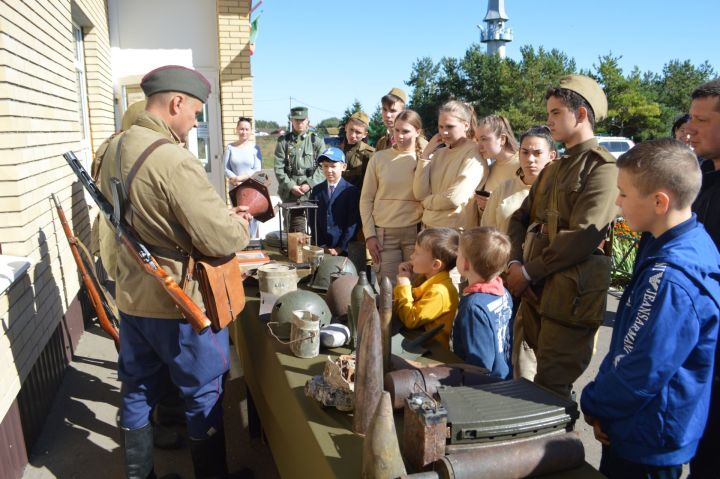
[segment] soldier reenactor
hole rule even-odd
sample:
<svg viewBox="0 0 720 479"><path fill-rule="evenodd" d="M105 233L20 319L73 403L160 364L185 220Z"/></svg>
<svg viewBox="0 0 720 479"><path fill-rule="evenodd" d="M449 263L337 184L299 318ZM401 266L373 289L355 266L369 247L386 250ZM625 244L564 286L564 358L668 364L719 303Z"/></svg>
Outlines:
<svg viewBox="0 0 720 479"><path fill-rule="evenodd" d="M249 240L246 217L240 212L243 206L230 210L211 185L201 164L196 157L183 146L210 92L209 82L198 71L178 66L165 66L149 72L140 82L147 99L146 110L139 113L133 125L110 141L103 159L100 187L106 197L111 198L111 177L118 177L124 185L132 226L160 264L198 305L203 305L196 280L187 271L189 254L207 257L224 257L244 248ZM150 416L152 406L169 391L170 381L180 390L185 402L185 414L195 474L197 478L242 477L227 474L222 406L224 377L229 368L229 341L227 329L197 334L188 322L182 319L175 304L153 277L146 274L126 250L117 249L116 299L120 314L120 350L117 373L122 382L120 424L124 432L124 449L127 478L155 477L153 463L153 433Z"/></svg>
<svg viewBox="0 0 720 479"><path fill-rule="evenodd" d="M593 133L595 122L607 115L607 99L600 86L590 77L574 75L562 78L558 87L549 89L546 95L549 128L554 139L566 146L565 154L544 169L520 208L511 218L508 232L512 243L511 261L508 268L508 287L515 296L522 296L519 313L525 329L524 338L537 355L537 371L535 382L569 398L573 383L587 367L593 353L596 331L603 321L609 283L610 263L603 250L605 237L617 211L615 204L617 170L614 157L597 143Z"/></svg>
<svg viewBox="0 0 720 479"><path fill-rule="evenodd" d="M316 160L325 148L324 141L313 132L308 131L309 123L307 107L295 107L290 110L289 118L292 125L292 131L279 138L276 147L274 157L274 169L278 184L278 194L283 202L288 202L308 200L311 188L325 180L317 164ZM289 220L289 232L304 232L306 228L306 219L303 212L297 212L293 211Z"/></svg>
<svg viewBox="0 0 720 479"><path fill-rule="evenodd" d="M362 189L363 178L370 158L376 150L364 141L367 137L369 125L369 118L364 112L360 111L352 114L344 126L345 134L345 138L340 145L345 155L347 165L347 169L344 175L345 180Z"/></svg>
<svg viewBox="0 0 720 479"><path fill-rule="evenodd" d="M394 145L393 132L393 128L395 117L406 108L407 96L405 92L400 88L394 87L385 95L381 99L382 115L382 119L387 131L386 135L382 136L375 145L376 151L379 151L390 148Z"/></svg>

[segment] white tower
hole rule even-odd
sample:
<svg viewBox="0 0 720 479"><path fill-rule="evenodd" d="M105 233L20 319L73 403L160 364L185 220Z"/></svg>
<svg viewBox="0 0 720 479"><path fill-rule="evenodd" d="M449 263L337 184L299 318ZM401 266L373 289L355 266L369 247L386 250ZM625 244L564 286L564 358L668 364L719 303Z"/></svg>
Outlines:
<svg viewBox="0 0 720 479"><path fill-rule="evenodd" d="M513 40L513 36L512 29L506 26L506 23L509 19L505 11L504 0L488 0L488 9L484 21L487 26L477 25L481 32L481 42L487 44L487 54L498 54L501 58L505 58L505 44Z"/></svg>

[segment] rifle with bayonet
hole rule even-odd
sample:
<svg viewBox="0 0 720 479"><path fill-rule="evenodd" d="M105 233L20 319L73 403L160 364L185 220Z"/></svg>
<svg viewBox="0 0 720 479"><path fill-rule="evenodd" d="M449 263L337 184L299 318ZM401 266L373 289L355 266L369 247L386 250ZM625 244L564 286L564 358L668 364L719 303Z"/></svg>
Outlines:
<svg viewBox="0 0 720 479"><path fill-rule="evenodd" d="M63 209L54 192L51 196L54 203L61 223L82 280L91 302L96 312L99 324L104 331L111 336L115 343L115 347L119 352L119 333L115 324L117 324L117 318L113 316L112 322L102 301L95 282L88 272L88 271L78 249L79 241L74 235L68 223ZM92 257L87 259L92 262Z"/></svg>
<svg viewBox="0 0 720 479"><path fill-rule="evenodd" d="M160 284L173 301L180 312L197 333L201 334L210 327L211 323L209 319L168 273L159 265L146 246L142 243L134 230L123 217L122 210L124 206L122 187L119 179L111 178L111 185L114 206L110 204L91 177L71 150L63 155L63 156L106 218L115 232L117 238L127 249L131 255L146 273L154 277Z"/></svg>

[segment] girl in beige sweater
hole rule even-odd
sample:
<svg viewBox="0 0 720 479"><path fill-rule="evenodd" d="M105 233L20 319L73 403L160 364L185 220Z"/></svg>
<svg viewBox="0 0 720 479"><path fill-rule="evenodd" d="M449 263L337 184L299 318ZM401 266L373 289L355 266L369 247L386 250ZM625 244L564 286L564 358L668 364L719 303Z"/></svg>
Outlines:
<svg viewBox="0 0 720 479"><path fill-rule="evenodd" d="M488 163L479 156L477 146L473 140L476 121L474 110L468 103L452 100L444 104L439 110L438 132L429 142L423 152L414 176L413 189L416 198L422 202L423 211L422 222L425 227L448 227L456 229L464 225L464 210L468 202L472 200L474 191L478 184L484 181L488 171Z"/></svg>
<svg viewBox="0 0 720 479"><path fill-rule="evenodd" d="M360 200L360 212L366 244L379 279L386 276L395 284L400 263L410 260L414 247L422 215L422 207L413 194L413 176L421 149L419 141L422 137L422 123L419 115L411 110L404 110L395 119L393 127L394 144L392 148L378 151L372 156L368 164L363 183Z"/></svg>
<svg viewBox="0 0 720 479"><path fill-rule="evenodd" d="M491 193L505 181L513 178L520 167L518 152L519 146L508 119L499 115L489 115L479 120L476 135L480 155L490 163L490 170L486 183L478 185L478 189ZM482 216L489 197L477 194L475 198L478 209L478 218Z"/></svg>

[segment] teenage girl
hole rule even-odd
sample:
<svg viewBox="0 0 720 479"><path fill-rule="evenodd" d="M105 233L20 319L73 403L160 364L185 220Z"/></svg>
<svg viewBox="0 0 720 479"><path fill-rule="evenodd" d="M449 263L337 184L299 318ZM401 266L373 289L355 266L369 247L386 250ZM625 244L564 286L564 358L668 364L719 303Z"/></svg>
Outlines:
<svg viewBox="0 0 720 479"><path fill-rule="evenodd" d="M413 251L422 215L422 207L413 194L413 174L422 150L419 141L422 137L422 124L420 116L412 110L403 110L395 119L393 127L394 144L391 148L375 152L369 161L363 183L360 200L360 211L366 246L370 254L379 279L386 276L395 284L400 262L409 261Z"/></svg>
<svg viewBox="0 0 720 479"><path fill-rule="evenodd" d="M471 201L477 185L483 183L488 172L488 163L478 155L477 146L473 139L475 129L477 125L474 110L468 103L452 100L442 105L439 111L438 132L428 143L423 152L414 176L413 189L416 198L422 202L423 212L422 222L424 227L443 227L458 228L464 226L464 211L467 204Z"/></svg>

